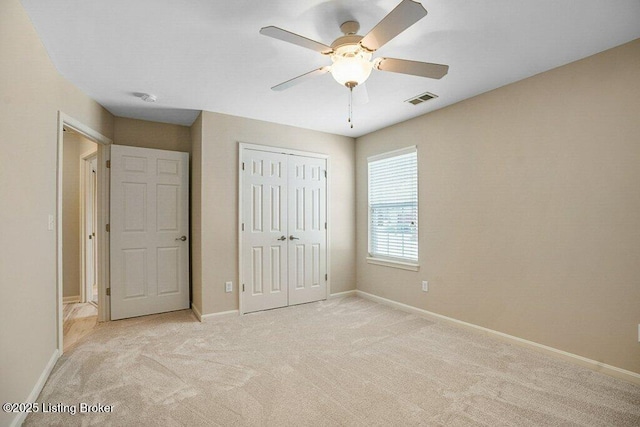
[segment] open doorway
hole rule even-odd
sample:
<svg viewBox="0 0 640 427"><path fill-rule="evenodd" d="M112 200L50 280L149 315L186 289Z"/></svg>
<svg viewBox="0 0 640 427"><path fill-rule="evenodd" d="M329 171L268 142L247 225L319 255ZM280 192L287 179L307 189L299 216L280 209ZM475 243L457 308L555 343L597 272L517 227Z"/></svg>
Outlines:
<svg viewBox="0 0 640 427"><path fill-rule="evenodd" d="M109 304L108 293L109 245L106 228L109 211L108 163L111 140L60 111L58 123L57 223L57 332L58 351L61 355L92 330L98 322L108 320Z"/></svg>
<svg viewBox="0 0 640 427"><path fill-rule="evenodd" d="M96 213L94 191L97 185L96 166L97 144L69 126L63 126L62 192L62 264L64 316L63 321L63 350L67 351L94 328L97 323L98 314L97 295L94 302L94 285L97 293L97 282L95 273L97 269L96 254L96 233L94 217Z"/></svg>

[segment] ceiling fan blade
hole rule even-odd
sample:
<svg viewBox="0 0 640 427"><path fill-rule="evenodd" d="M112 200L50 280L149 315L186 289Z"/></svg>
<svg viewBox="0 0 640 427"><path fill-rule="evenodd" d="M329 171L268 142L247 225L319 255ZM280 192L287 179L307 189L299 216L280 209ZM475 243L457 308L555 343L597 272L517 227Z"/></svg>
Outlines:
<svg viewBox="0 0 640 427"><path fill-rule="evenodd" d="M329 54L333 52L333 49L329 46L277 27L271 26L261 28L260 33L261 34L280 40L313 50L323 54Z"/></svg>
<svg viewBox="0 0 640 427"><path fill-rule="evenodd" d="M440 79L448 73L449 66L440 64L422 62L390 58L379 58L376 60L375 67L379 70L412 75L436 79Z"/></svg>
<svg viewBox="0 0 640 427"><path fill-rule="evenodd" d="M326 66L306 73L301 75L279 84L271 88L272 90L277 91L282 91L309 79L326 73L330 70L330 66Z"/></svg>
<svg viewBox="0 0 640 427"><path fill-rule="evenodd" d="M353 103L356 105L366 105L369 101L369 97L367 87L365 83L358 84L353 90Z"/></svg>
<svg viewBox="0 0 640 427"><path fill-rule="evenodd" d="M402 2L377 24L360 42L363 47L370 51L375 51L422 18L427 15L427 11L420 3L410 0L402 0Z"/></svg>

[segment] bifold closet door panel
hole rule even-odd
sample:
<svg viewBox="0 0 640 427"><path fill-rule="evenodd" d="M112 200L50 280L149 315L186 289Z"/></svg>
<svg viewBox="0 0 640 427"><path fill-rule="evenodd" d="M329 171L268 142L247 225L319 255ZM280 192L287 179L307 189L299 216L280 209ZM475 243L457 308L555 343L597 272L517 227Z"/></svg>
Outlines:
<svg viewBox="0 0 640 427"><path fill-rule="evenodd" d="M288 306L287 246L288 242L287 229L287 156L277 153L250 150L246 150L244 159L245 169L243 175L242 201L244 230L242 231L243 241L242 249L244 290L243 295L243 312L250 312Z"/></svg>
<svg viewBox="0 0 640 427"><path fill-rule="evenodd" d="M288 203L289 207L288 226L290 240L288 248L289 270L289 305L299 304L326 299L326 175L326 160L322 159L299 156L288 156L289 177L288 181L289 197Z"/></svg>

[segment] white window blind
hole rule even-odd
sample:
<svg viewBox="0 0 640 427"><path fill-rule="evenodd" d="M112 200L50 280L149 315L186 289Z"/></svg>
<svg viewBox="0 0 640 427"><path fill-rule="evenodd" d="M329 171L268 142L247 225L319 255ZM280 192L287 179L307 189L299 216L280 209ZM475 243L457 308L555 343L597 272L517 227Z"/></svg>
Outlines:
<svg viewBox="0 0 640 427"><path fill-rule="evenodd" d="M418 262L418 221L417 168L417 154L415 146L408 148L368 158L369 200L369 252L371 257L396 259L401 261Z"/></svg>

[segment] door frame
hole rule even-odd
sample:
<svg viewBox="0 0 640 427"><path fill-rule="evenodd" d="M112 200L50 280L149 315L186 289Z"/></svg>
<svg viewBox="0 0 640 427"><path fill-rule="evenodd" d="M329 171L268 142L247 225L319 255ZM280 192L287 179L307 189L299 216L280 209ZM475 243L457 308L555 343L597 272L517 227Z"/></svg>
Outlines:
<svg viewBox="0 0 640 427"><path fill-rule="evenodd" d="M246 150L260 151L324 159L326 162L327 178L326 183L326 216L327 220L326 239L326 265L327 275L326 298L329 299L331 292L331 285L330 240L331 223L330 216L331 209L330 204L330 192L329 177L331 176L330 163L330 156L326 154L291 149L250 143L238 142L238 222L237 226L238 234L238 287L239 315L245 314L243 305L242 286L244 280L243 275L243 232L242 228L243 214L242 194L243 182L242 166L244 161Z"/></svg>
<svg viewBox="0 0 640 427"><path fill-rule="evenodd" d="M80 169L81 173L80 178L81 181L80 186L80 212L81 222L80 226L81 230L80 236L81 260L81 279L80 302L88 302L91 300L87 292L86 268L87 266L87 243L86 239L87 233L87 211L86 213L87 199L90 182L90 167L92 159L96 158L96 169L97 167L97 148L80 155ZM93 196L97 201L97 185L96 192ZM97 264L93 268L97 268Z"/></svg>
<svg viewBox="0 0 640 427"><path fill-rule="evenodd" d="M56 286L57 302L56 306L57 340L58 354L63 355L63 274L62 249L63 231L62 227L63 187L63 153L64 127L70 128L79 134L97 144L98 171L97 206L98 258L98 290L99 294L98 309L98 321L109 321L110 304L106 294L109 282L109 242L106 227L109 221L109 176L106 163L110 158L110 147L112 140L72 117L58 110L57 130L56 199Z"/></svg>

